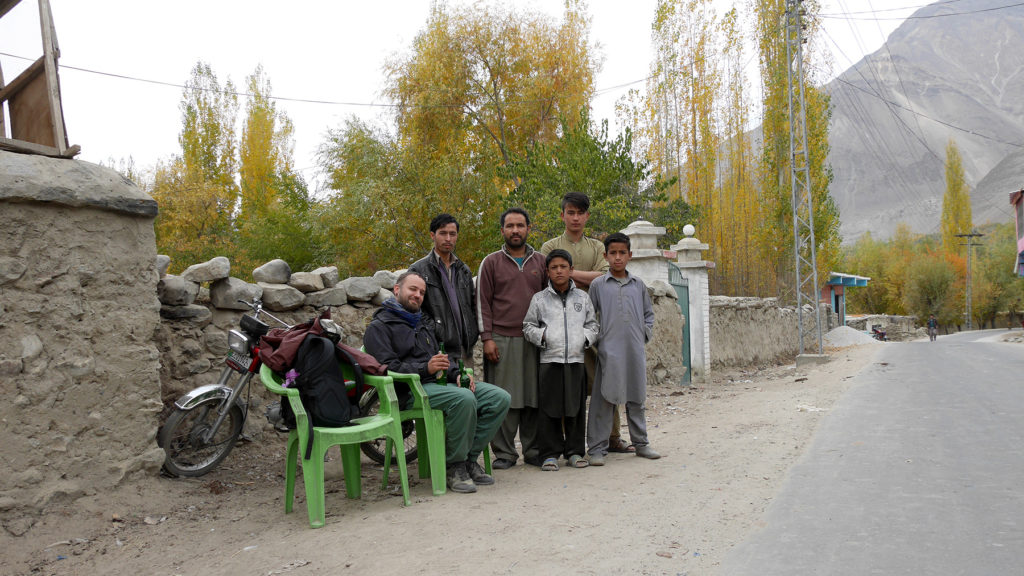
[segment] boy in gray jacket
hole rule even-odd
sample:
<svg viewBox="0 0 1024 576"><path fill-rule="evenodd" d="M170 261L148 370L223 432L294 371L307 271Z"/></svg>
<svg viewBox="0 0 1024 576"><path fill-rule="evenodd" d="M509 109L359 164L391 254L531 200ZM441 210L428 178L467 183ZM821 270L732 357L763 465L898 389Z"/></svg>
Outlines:
<svg viewBox="0 0 1024 576"><path fill-rule="evenodd" d="M585 450L586 423L585 418L586 392L584 363L584 350L596 342L599 328L593 306L586 292L576 288L570 277L573 270L571 255L566 250L554 249L548 255L545 262L549 283L548 287L533 296L523 323L524 338L540 349L539 386L539 406L537 420L536 441L543 471L558 471L558 456L564 454L569 465L578 468L586 467Z"/></svg>

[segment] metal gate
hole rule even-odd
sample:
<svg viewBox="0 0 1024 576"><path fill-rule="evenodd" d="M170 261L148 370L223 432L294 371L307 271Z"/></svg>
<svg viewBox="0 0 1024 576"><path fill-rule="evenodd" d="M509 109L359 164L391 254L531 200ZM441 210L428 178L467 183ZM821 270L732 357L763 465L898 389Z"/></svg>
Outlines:
<svg viewBox="0 0 1024 576"><path fill-rule="evenodd" d="M685 385L689 385L691 381L691 358L690 349L691 349L689 300L688 295L688 280L682 274L678 267L670 262L668 262L669 282L675 290L677 297L677 302L683 315L685 320L682 332L682 353L684 373L681 384Z"/></svg>

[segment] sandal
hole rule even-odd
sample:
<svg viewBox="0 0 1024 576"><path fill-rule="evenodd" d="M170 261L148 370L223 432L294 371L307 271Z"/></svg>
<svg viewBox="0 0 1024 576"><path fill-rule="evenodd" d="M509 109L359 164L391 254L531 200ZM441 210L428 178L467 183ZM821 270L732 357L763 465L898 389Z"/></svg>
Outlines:
<svg viewBox="0 0 1024 576"><path fill-rule="evenodd" d="M609 441L608 451L616 453L635 453L635 448L632 444L628 444L625 440L620 437Z"/></svg>
<svg viewBox="0 0 1024 576"><path fill-rule="evenodd" d="M558 471L559 469L556 458L546 458L541 466L541 471Z"/></svg>
<svg viewBox="0 0 1024 576"><path fill-rule="evenodd" d="M581 455L575 454L570 456L568 460L569 465L574 468L585 468L589 466L589 462L584 458Z"/></svg>

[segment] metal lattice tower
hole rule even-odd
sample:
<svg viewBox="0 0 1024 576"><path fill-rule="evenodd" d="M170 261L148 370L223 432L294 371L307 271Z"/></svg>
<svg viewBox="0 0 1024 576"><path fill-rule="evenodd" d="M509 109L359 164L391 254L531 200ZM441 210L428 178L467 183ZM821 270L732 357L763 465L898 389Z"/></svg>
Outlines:
<svg viewBox="0 0 1024 576"><path fill-rule="evenodd" d="M797 304L800 342L799 353L804 354L808 344L817 341L816 354L822 354L822 321L819 303L820 293L817 276L812 197L809 164L804 85L803 81L802 28L802 0L785 0L786 5L784 30L786 43L789 119L791 183ZM810 334L805 324L805 306L812 306L815 332Z"/></svg>

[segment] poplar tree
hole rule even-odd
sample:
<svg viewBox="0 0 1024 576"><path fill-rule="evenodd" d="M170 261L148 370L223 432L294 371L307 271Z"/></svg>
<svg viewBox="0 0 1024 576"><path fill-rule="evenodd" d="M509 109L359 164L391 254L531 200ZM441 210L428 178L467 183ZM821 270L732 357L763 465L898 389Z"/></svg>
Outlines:
<svg viewBox="0 0 1024 576"><path fill-rule="evenodd" d="M966 183L960 151L954 140L950 138L946 147L945 176L946 188L943 196L941 217L942 245L945 252L952 255L960 253L962 240L955 235L970 233L973 228L969 189Z"/></svg>

